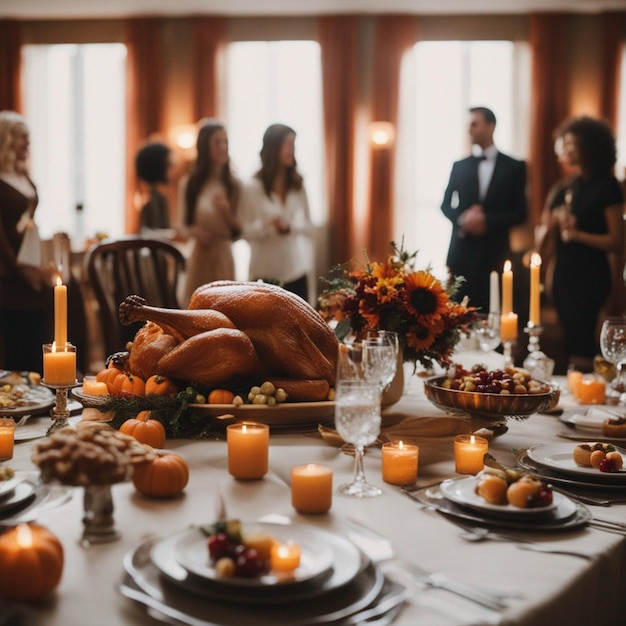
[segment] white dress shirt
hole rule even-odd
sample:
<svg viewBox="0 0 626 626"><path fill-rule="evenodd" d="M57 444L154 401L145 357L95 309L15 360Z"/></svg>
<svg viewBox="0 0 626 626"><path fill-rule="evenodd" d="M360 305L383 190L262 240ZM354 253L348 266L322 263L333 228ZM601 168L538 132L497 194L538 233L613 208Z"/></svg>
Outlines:
<svg viewBox="0 0 626 626"><path fill-rule="evenodd" d="M498 151L495 145L491 145L481 153L479 152L474 156L484 156L485 158L478 163L479 193L479 198L481 202L484 200L494 171Z"/></svg>

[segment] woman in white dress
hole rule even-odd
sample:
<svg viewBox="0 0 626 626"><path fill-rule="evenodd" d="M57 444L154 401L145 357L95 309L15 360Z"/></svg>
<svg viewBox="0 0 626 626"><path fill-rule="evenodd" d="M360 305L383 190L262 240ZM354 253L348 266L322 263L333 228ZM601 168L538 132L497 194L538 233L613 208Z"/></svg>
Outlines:
<svg viewBox="0 0 626 626"><path fill-rule="evenodd" d="M188 262L185 305L197 287L216 280L234 280L236 274L231 243L241 235L241 228L236 215L241 185L231 171L227 134L224 125L215 120L205 120L200 127L197 140L197 158L190 175L181 181L183 216L184 226L193 241L193 248Z"/></svg>
<svg viewBox="0 0 626 626"><path fill-rule="evenodd" d="M265 131L261 153L261 168L244 188L241 210L243 236L250 244L250 279L276 283L308 301L308 273L312 270L311 238L314 228L311 221L308 201L302 177L298 170L295 155L295 130L283 124L273 124Z"/></svg>

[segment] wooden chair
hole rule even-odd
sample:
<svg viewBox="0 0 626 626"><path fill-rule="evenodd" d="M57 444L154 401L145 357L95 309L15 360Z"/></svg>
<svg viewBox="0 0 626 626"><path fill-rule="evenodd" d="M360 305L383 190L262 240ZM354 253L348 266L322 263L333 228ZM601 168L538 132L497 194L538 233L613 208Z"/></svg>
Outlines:
<svg viewBox="0 0 626 626"><path fill-rule="evenodd" d="M112 240L106 239L90 248L85 261L87 275L99 307L99 313L105 357L125 348L127 342L133 339L136 332L144 324L140 323L122 327L118 315L118 306L129 295L139 295L146 299L149 305L168 308L180 308L177 293L179 278L185 267L185 258L177 248L166 240L145 238L140 236L128 236Z"/></svg>

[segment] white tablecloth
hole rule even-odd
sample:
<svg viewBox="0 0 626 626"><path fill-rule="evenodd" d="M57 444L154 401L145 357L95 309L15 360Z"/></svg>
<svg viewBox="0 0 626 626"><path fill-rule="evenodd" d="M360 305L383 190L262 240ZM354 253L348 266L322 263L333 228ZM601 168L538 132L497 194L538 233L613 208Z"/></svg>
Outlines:
<svg viewBox="0 0 626 626"><path fill-rule="evenodd" d="M190 481L182 498L163 501L146 499L135 492L131 483L113 486L115 518L122 539L112 543L83 548L78 543L82 530L82 490L77 488L71 502L45 513L39 521L61 538L67 558L61 582L51 600L23 608L29 614L26 624L53 626L115 626L153 623L143 610L117 593L114 585L122 579L122 556L148 535L170 533L195 523L211 522L215 516L215 490L222 489L229 516L251 521L268 514L278 514L343 533L347 516L357 518L392 540L398 555L429 570L446 573L451 577L501 592L513 591L519 594L499 616L442 591L426 590L415 595L395 623L408 626L443 626L486 623L553 626L559 624L594 626L621 624L626 613L626 537L590 528L561 533L535 533L532 537L549 545L586 551L594 559L521 551L515 544L490 541L470 543L459 537L459 529L434 511L425 510L394 487L382 482L380 450L369 450L364 464L369 479L383 488L384 494L378 498L359 500L339 495L335 486L351 478L353 459L315 437L298 434L271 434L270 471L264 480L247 482L233 480L227 472L225 441L170 440L166 446L184 455L191 468ZM333 466L335 490L331 512L323 516L299 516L290 505L289 475L291 466L305 462L324 463ZM561 441L556 434L565 428L556 416L535 415L524 421L511 421L507 432L490 443L490 452L504 463L514 463L514 450L538 443ZM418 484L425 484L454 475L452 437L421 441ZM407 386L408 394L392 409L412 415L440 415L425 399L414 379ZM17 443L12 467L31 470L31 442ZM607 518L626 521L626 505L615 505L609 508L592 507L593 511ZM563 404L574 407L564 394Z"/></svg>

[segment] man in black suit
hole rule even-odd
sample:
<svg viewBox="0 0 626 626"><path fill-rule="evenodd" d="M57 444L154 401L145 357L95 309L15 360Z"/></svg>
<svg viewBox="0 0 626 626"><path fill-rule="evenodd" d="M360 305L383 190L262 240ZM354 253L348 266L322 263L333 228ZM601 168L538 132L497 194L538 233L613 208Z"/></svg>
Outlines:
<svg viewBox="0 0 626 626"><path fill-rule="evenodd" d="M496 119L493 111L484 107L472 107L470 111L469 132L473 145L481 149L474 155L454 163L441 208L444 214L452 223L452 232L447 259L447 264L452 275L465 277L466 281L461 287L458 297L469 296L470 305L478 307L484 312L489 311L489 276L492 269L501 273L504 261L510 257L509 232L512 227L525 221L527 214L526 185L526 166L524 162L515 159L498 151L493 141Z"/></svg>

